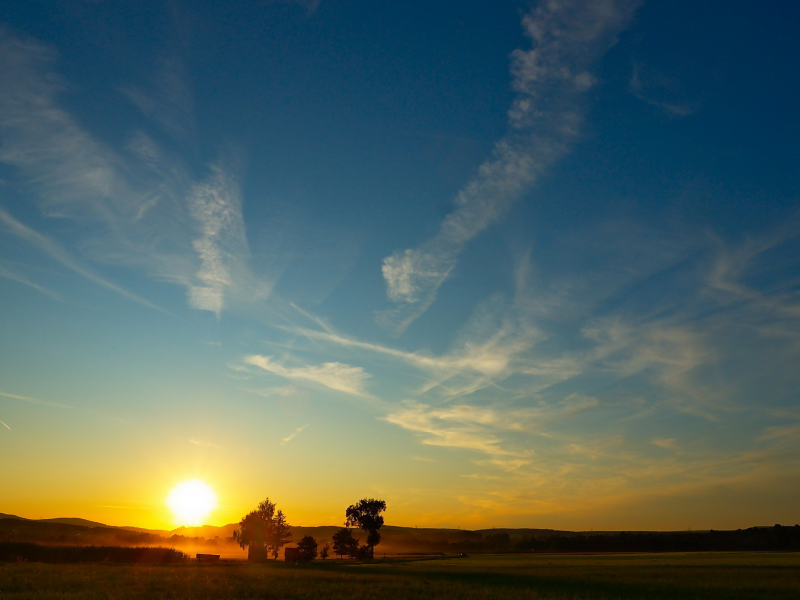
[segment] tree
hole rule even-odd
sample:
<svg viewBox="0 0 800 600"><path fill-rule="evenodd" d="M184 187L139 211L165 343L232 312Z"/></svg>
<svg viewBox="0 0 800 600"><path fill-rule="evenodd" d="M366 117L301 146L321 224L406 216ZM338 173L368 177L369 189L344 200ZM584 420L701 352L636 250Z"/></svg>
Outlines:
<svg viewBox="0 0 800 600"><path fill-rule="evenodd" d="M273 559L277 560L280 548L286 544L291 539L292 535L290 530L290 526L287 522L285 517L281 510L278 510L273 522L272 534L270 538L270 546L272 550Z"/></svg>
<svg viewBox="0 0 800 600"><path fill-rule="evenodd" d="M384 523L384 518L379 514L386 510L386 501L375 499L362 499L356 504L352 505L346 509L346 526L355 526L368 533L367 542L370 558L374 557L374 547L380 543L381 536L379 531Z"/></svg>
<svg viewBox="0 0 800 600"><path fill-rule="evenodd" d="M345 555L355 557L358 552L358 545L359 539L353 537L351 528L343 528L333 535L333 550L340 558Z"/></svg>
<svg viewBox="0 0 800 600"><path fill-rule="evenodd" d="M288 525L282 511L278 510L276 515L276 505L268 499L258 504L258 508L241 519L239 526L239 530L234 533L234 537L242 548L248 548L248 560L255 562L267 560L270 550L276 560L279 548L285 544L291 536Z"/></svg>
<svg viewBox="0 0 800 600"><path fill-rule="evenodd" d="M315 539L311 536L305 536L298 543L298 547L300 551L301 560L306 561L313 561L317 556L317 549L318 545Z"/></svg>
<svg viewBox="0 0 800 600"><path fill-rule="evenodd" d="M330 546L327 542L320 551L319 556L324 560L328 557L330 548Z"/></svg>

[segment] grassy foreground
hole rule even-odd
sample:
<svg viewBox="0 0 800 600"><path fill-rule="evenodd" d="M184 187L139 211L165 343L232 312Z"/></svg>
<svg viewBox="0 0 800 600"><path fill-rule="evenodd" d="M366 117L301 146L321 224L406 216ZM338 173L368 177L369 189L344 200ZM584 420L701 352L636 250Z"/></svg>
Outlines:
<svg viewBox="0 0 800 600"><path fill-rule="evenodd" d="M377 561L372 564L348 564L330 560L310 565L224 563L217 565L126 566L110 564L54 565L34 563L0 564L0 600L45 599L211 599L269 599L390 600L434 598L467 600L512 599L709 599L800 599L800 553L706 553L694 554L598 555L510 555L409 561Z"/></svg>

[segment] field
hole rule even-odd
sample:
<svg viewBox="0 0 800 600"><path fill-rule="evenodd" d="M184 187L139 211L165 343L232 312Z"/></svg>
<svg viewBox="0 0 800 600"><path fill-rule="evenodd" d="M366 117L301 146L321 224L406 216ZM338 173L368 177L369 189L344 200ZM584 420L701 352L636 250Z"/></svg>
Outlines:
<svg viewBox="0 0 800 600"><path fill-rule="evenodd" d="M459 557L418 560L391 560L360 564L332 560L299 566L283 563L260 565L233 562L214 565L139 566L104 564L59 565L32 563L0 563L0 600L46 599L207 599L266 599L391 600L437 598L458 600L523 599L705 599L800 599L800 553L715 553L623 555L506 555Z"/></svg>

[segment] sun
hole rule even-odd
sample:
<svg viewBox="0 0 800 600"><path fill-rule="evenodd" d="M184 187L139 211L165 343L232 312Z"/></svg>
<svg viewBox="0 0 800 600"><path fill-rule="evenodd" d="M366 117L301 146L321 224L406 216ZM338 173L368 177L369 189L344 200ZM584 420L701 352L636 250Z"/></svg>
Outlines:
<svg viewBox="0 0 800 600"><path fill-rule="evenodd" d="M217 497L212 488L203 481L194 479L181 482L173 488L166 499L166 503L173 514L175 523L184 526L198 526L203 525L206 518L217 506Z"/></svg>

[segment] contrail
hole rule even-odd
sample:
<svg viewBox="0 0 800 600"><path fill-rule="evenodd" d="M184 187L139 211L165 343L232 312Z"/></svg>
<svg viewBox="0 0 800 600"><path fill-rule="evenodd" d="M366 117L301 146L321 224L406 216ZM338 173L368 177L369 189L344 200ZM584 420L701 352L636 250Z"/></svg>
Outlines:
<svg viewBox="0 0 800 600"><path fill-rule="evenodd" d="M0 206L0 222L14 234L40 250L55 260L88 280L105 287L131 300L158 311L169 314L168 311L108 281L96 273L73 256L53 240L35 231L14 218L4 209Z"/></svg>
<svg viewBox="0 0 800 600"><path fill-rule="evenodd" d="M47 406L51 406L61 408L71 409L75 409L75 407L68 405L44 401L35 398L18 395L4 392L0 391L0 396L32 403Z"/></svg>
<svg viewBox="0 0 800 600"><path fill-rule="evenodd" d="M1 424L7 428L7 429L11 430L10 426L8 426L5 422L1 421L0 420L0 424Z"/></svg>

